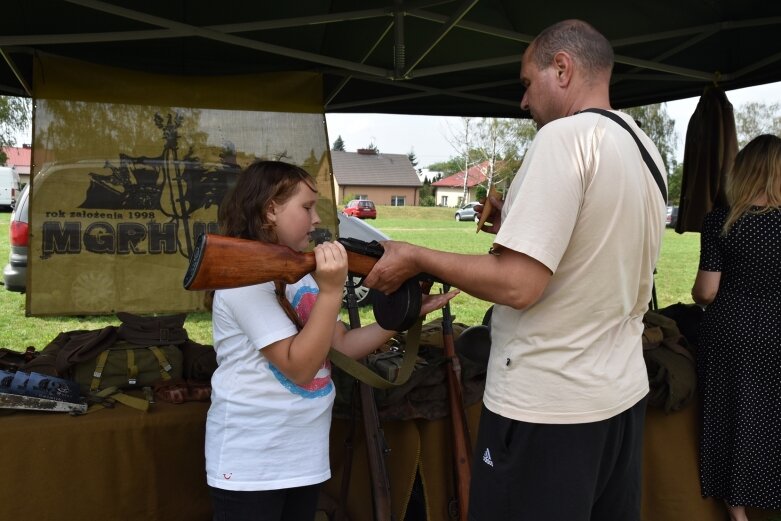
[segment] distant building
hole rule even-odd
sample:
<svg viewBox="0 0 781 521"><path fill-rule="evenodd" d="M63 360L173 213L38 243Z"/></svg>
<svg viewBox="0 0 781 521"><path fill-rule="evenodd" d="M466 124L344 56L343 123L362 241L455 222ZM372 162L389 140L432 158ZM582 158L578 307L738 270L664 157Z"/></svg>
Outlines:
<svg viewBox="0 0 781 521"><path fill-rule="evenodd" d="M485 186L487 182L487 174L489 167L489 161L484 161L468 169L466 175L466 183L467 191L466 200L464 200L464 189L465 173L462 171L432 183L434 189L435 201L438 206L459 207L469 202L477 200L477 187L481 184Z"/></svg>
<svg viewBox="0 0 781 521"><path fill-rule="evenodd" d="M373 200L376 205L405 206L417 206L419 202L419 190L422 184L415 169L406 154L392 154L378 153L372 149L360 149L356 152L330 151L335 182L335 194L338 208L347 200L352 198Z"/></svg>
<svg viewBox="0 0 781 521"><path fill-rule="evenodd" d="M31 145L25 144L21 147L3 147L3 150L7 157L6 166L14 167L19 175L21 184L24 185L30 183L31 161Z"/></svg>

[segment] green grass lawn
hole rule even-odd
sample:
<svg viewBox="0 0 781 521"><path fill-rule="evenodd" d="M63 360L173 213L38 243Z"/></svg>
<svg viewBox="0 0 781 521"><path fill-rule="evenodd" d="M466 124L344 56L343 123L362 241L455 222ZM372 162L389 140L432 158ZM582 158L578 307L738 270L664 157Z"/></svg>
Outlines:
<svg viewBox="0 0 781 521"><path fill-rule="evenodd" d="M476 254L487 252L494 236L484 233L475 234L475 222L456 222L453 217L454 210L446 208L398 207L378 207L378 219L369 222L392 238L446 251ZM31 345L40 350L62 331L98 329L118 322L115 316L25 317L25 295L0 289L0 346L21 350ZM690 289L696 273L699 250L699 234L691 233L680 235L667 229L656 277L657 296L660 308L678 302L691 303ZM479 324L490 304L463 293L451 302L451 311L456 321L468 325ZM198 343L212 344L210 315L206 313L191 313L185 323L189 336ZM7 263L9 249L8 232L9 213L0 213L0 265ZM361 323L374 322L371 307L361 309ZM440 291L436 285L432 291ZM438 313L430 319L438 317Z"/></svg>

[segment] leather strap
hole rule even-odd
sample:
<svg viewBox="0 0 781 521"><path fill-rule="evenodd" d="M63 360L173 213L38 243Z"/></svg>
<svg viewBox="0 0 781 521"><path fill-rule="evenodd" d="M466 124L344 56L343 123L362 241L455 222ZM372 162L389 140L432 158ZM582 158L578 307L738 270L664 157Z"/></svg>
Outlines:
<svg viewBox="0 0 781 521"><path fill-rule="evenodd" d="M127 363L127 380L129 385L135 385L137 381L138 375L138 367L135 362L135 354L133 349L126 349Z"/></svg>
<svg viewBox="0 0 781 521"><path fill-rule="evenodd" d="M634 139L640 151L642 157L651 172L664 200L666 205L668 201L667 189L661 173L658 167L651 157L649 153L636 134L625 120L613 112L604 109L590 108L577 112L580 113L589 112L599 114L609 118L618 124L628 132Z"/></svg>
<svg viewBox="0 0 781 521"><path fill-rule="evenodd" d="M96 367L93 373L93 378L90 387L90 391L93 392L97 390L100 386L100 382L102 375L102 373L105 367L109 353L110 351L106 350L98 355L96 362Z"/></svg>
<svg viewBox="0 0 781 521"><path fill-rule="evenodd" d="M131 396L122 392L116 387L109 387L98 392L90 393L92 400L97 399L97 403L91 404L85 413L89 413L106 407L106 401L115 401L125 405L145 412L148 411L149 403L147 400Z"/></svg>
<svg viewBox="0 0 781 521"><path fill-rule="evenodd" d="M172 369L172 365L158 346L149 346L148 348L153 354L157 359L160 366L160 370L161 376L163 380L170 380L171 378L169 373Z"/></svg>
<svg viewBox="0 0 781 521"><path fill-rule="evenodd" d="M417 361L423 318L419 318L407 332L406 341L402 362L397 375L393 381L384 378L363 364L332 348L328 355L330 360L341 369L357 379L375 388L386 389L398 387L406 383L413 371Z"/></svg>

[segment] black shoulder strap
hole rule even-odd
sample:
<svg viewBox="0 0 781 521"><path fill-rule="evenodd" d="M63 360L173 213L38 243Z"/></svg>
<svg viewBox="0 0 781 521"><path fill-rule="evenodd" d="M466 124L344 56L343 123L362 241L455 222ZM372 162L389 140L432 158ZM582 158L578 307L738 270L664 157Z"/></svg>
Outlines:
<svg viewBox="0 0 781 521"><path fill-rule="evenodd" d="M608 110L593 108L581 110L580 112L590 112L599 114L610 118L624 128L634 139L639 148L642 157L651 172L665 202L668 202L667 190L661 173L645 147L630 126L618 115Z"/></svg>

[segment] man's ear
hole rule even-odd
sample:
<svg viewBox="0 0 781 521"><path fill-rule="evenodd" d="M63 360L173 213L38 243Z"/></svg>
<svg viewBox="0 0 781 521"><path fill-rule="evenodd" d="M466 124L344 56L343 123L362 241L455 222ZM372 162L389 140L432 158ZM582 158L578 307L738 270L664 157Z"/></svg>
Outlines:
<svg viewBox="0 0 781 521"><path fill-rule="evenodd" d="M553 62L554 69L556 72L556 78L559 85L563 87L567 86L571 80L574 71L573 68L574 63L571 56L567 53L563 51L559 51L554 55Z"/></svg>

